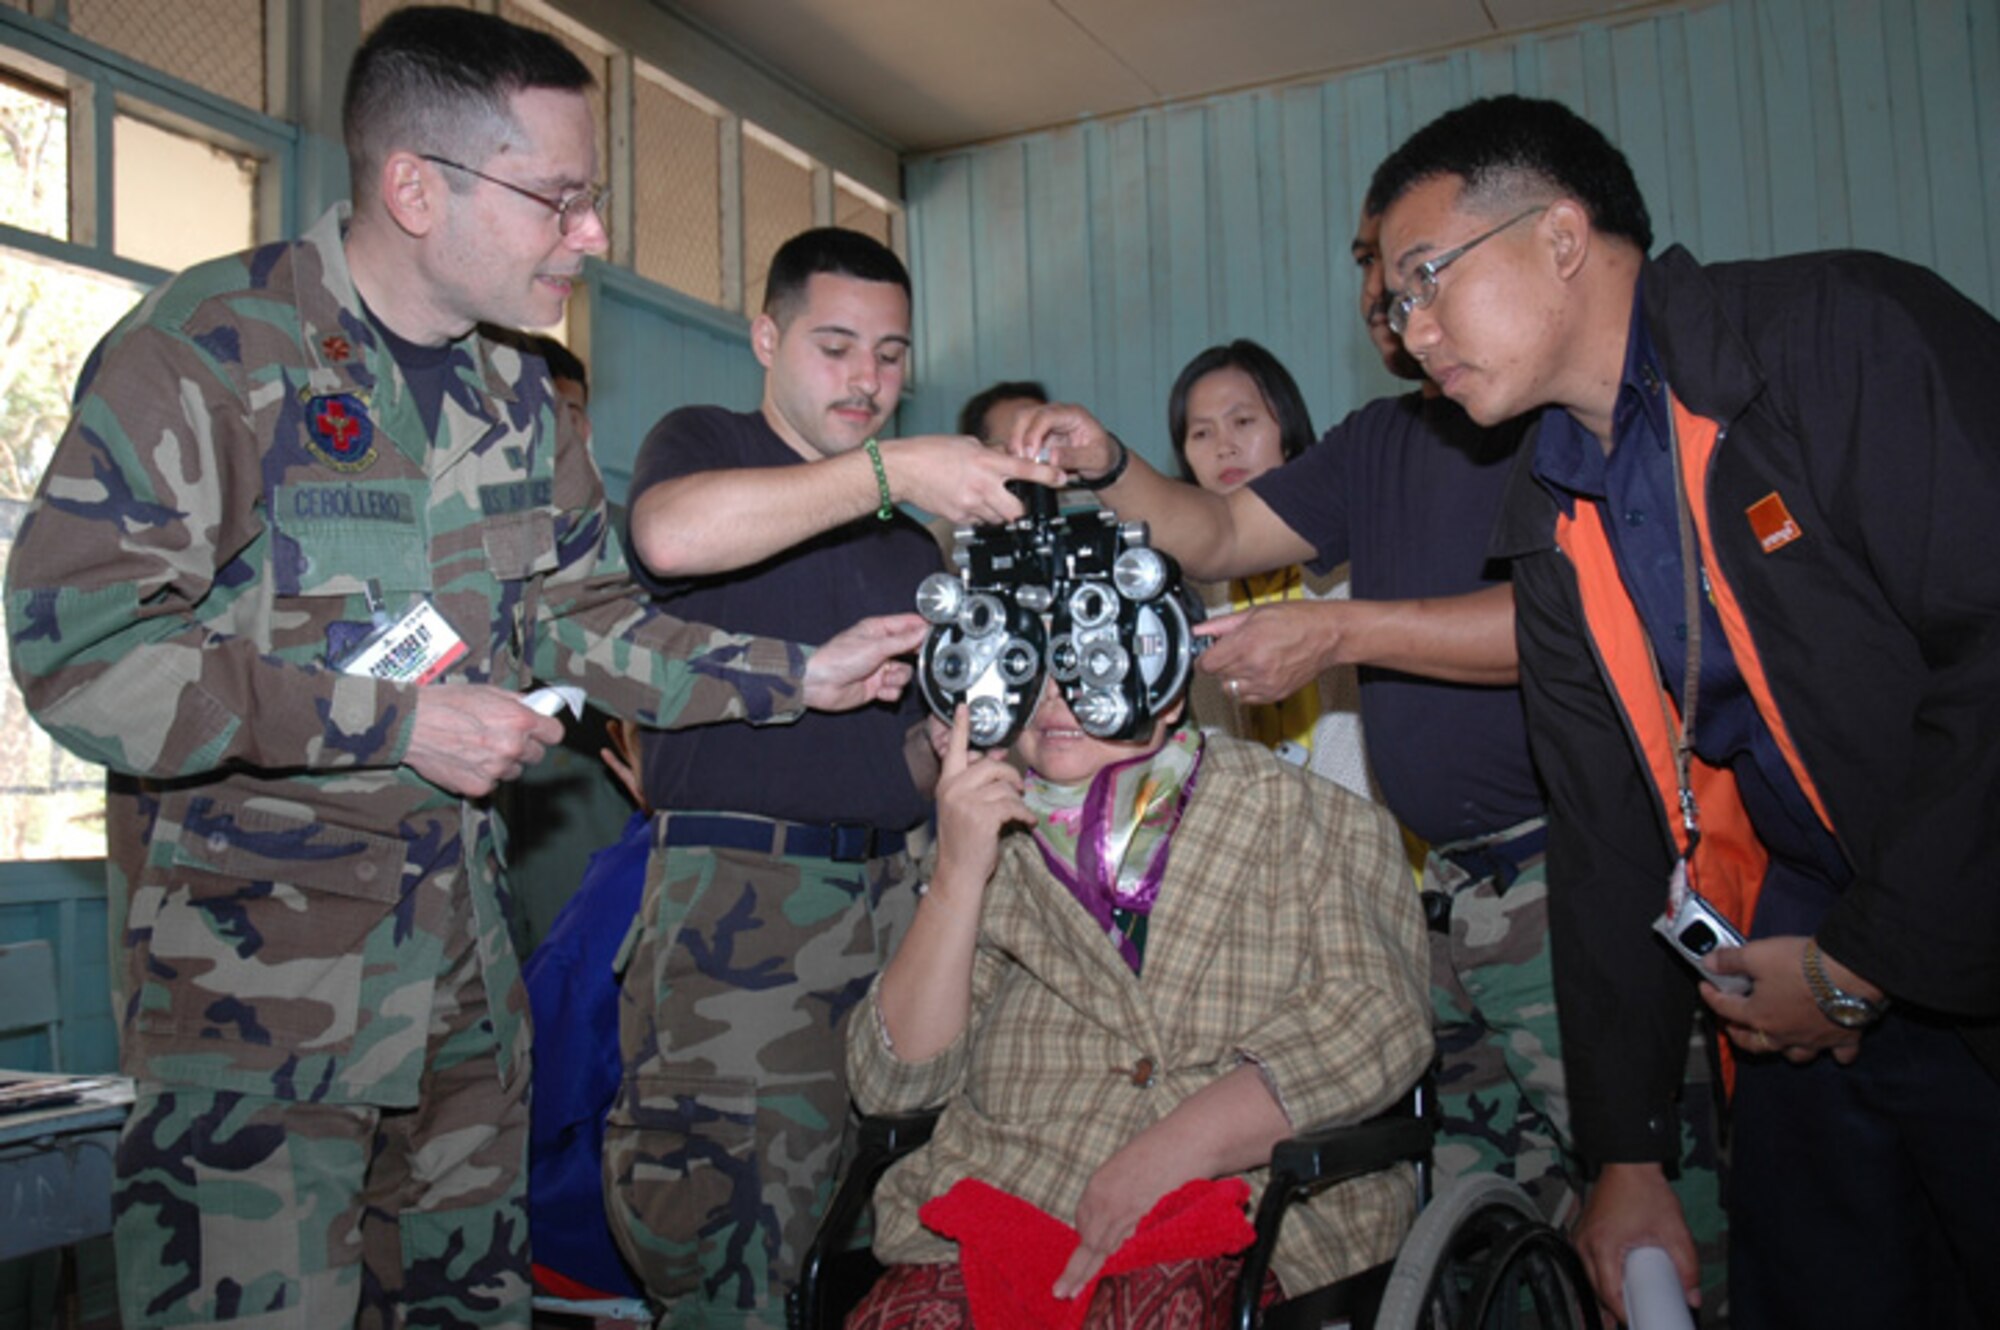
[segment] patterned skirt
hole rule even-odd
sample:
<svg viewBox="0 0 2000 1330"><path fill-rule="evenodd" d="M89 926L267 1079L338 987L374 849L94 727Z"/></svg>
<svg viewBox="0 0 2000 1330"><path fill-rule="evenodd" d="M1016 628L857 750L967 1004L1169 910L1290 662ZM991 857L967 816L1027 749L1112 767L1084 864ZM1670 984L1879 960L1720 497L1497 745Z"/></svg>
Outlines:
<svg viewBox="0 0 2000 1330"><path fill-rule="evenodd" d="M1216 1330L1227 1325L1241 1269L1241 1257L1234 1256L1164 1263L1100 1280L1083 1323L1083 1330ZM949 1330L973 1325L961 1267L955 1263L892 1266L846 1321L846 1330ZM1260 1303L1268 1307L1282 1296L1275 1277L1267 1272Z"/></svg>

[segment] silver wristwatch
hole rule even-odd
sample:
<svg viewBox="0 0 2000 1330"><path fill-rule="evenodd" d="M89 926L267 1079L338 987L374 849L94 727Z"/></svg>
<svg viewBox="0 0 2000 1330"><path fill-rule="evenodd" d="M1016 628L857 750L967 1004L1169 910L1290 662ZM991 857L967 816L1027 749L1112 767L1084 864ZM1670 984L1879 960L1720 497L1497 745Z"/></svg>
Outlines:
<svg viewBox="0 0 2000 1330"><path fill-rule="evenodd" d="M1874 1001L1840 988L1826 974L1820 949L1816 939L1808 939L1802 958L1803 973L1814 1000L1823 1014L1834 1023L1848 1029L1864 1028L1880 1020L1888 1008L1887 1000Z"/></svg>

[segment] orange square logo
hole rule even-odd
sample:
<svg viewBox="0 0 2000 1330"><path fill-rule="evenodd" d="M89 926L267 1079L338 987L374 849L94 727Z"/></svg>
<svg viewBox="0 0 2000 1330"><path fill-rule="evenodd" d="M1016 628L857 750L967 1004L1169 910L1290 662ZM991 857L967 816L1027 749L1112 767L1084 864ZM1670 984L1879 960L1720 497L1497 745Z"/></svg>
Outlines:
<svg viewBox="0 0 2000 1330"><path fill-rule="evenodd" d="M1746 509L1751 527L1765 553L1772 553L1802 536L1802 531L1778 493L1772 492Z"/></svg>

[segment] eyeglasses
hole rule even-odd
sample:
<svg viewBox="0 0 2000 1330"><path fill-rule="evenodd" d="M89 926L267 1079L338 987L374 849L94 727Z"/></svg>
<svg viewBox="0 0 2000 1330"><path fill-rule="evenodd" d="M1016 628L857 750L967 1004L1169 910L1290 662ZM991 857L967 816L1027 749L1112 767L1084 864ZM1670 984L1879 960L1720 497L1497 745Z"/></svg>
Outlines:
<svg viewBox="0 0 2000 1330"><path fill-rule="evenodd" d="M1438 290L1438 275L1446 268L1477 246L1520 222L1543 212L1551 205L1545 204L1527 209L1455 248L1418 266L1415 271L1411 289L1405 293L1388 295L1387 322L1392 332L1401 337L1406 330L1410 316L1415 310L1429 307L1436 298Z"/></svg>
<svg viewBox="0 0 2000 1330"><path fill-rule="evenodd" d="M595 213L601 221L606 220L605 210L610 192L609 185L590 184L556 198L550 197L447 158L431 154L419 154L423 160L460 171L534 201L553 211L557 216L560 234L567 238L587 215Z"/></svg>

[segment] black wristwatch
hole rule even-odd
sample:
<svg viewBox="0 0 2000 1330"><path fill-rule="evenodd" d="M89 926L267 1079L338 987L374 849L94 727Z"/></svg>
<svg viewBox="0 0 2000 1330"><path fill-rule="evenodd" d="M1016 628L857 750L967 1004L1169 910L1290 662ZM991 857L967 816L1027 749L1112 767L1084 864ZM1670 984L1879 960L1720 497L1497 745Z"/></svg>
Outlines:
<svg viewBox="0 0 2000 1330"><path fill-rule="evenodd" d="M1874 1001L1836 986L1825 972L1822 954L1816 939L1808 939L1802 958L1802 969L1811 994L1822 1013L1835 1024L1848 1029L1862 1029L1880 1020L1887 1010L1887 1000Z"/></svg>
<svg viewBox="0 0 2000 1330"><path fill-rule="evenodd" d="M1092 491L1101 490L1116 482L1126 470L1129 460L1129 452L1125 445L1115 436L1111 436L1112 442L1118 447L1118 457L1108 470L1096 478L1079 478L1076 483L1078 487Z"/></svg>

